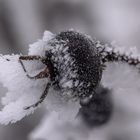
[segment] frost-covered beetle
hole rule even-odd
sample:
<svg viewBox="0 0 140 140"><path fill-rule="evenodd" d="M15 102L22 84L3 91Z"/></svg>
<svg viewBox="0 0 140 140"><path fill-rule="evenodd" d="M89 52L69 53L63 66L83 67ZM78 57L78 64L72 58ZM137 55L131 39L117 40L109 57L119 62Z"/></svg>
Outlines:
<svg viewBox="0 0 140 140"><path fill-rule="evenodd" d="M48 48L45 53L46 54L44 57L38 56L21 56L19 57L19 61L21 64L28 77L28 78L32 79L47 78L47 76L50 80L47 84L46 88L43 93L38 102L26 108L27 109L38 106L43 101L47 95L49 87L52 86L57 86L62 91L63 95L72 98L79 99L82 105L88 103L94 94L96 89L100 83L104 66L104 62L121 61L126 62L131 65L137 66L140 63L139 58L133 57L127 54L122 54L121 52L117 51L113 48L111 48L105 45L101 45L99 41L91 39L91 38L86 35L73 31L69 30L71 31L65 31L58 34L53 38L48 41ZM41 72L37 75L33 77L27 74L27 72L23 64L22 60L39 60L43 62L46 66L45 70Z"/></svg>
<svg viewBox="0 0 140 140"><path fill-rule="evenodd" d="M98 85L101 79L102 72L101 61L100 56L96 47L93 46L95 46L95 42L88 37L84 35L77 32L72 31L68 31L66 32L62 32L55 37L55 38L50 41L51 49L49 50L51 55L50 59L53 64L54 69L56 74L54 79L55 83L57 83L62 90L71 90L71 95L76 97L81 98L89 97L94 91L94 90Z"/></svg>

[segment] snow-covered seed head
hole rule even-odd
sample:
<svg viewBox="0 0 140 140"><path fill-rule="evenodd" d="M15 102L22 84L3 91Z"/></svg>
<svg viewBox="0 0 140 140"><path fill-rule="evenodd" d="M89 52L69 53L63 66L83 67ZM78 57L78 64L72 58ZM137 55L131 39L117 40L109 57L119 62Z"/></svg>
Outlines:
<svg viewBox="0 0 140 140"><path fill-rule="evenodd" d="M46 55L47 59L49 56L49 59L53 65L53 72L54 72L52 77L53 85L57 86L64 92L62 92L65 97L65 95L67 96L79 98L83 98L88 97L92 94L93 94L95 89L98 85L101 79L102 73L102 69L100 57L99 53L96 46L96 42L89 37L83 34L73 31L63 31L65 32L61 32L58 34L52 39L49 42L50 48L46 51Z"/></svg>

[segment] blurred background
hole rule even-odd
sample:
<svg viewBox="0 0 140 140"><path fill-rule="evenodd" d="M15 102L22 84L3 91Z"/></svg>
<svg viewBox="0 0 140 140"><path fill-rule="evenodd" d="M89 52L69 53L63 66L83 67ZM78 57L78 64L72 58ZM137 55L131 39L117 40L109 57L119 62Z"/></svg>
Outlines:
<svg viewBox="0 0 140 140"><path fill-rule="evenodd" d="M104 42L109 43L115 40L119 43L125 46L137 46L138 50L140 50L140 38L139 40L140 32L140 0L0 0L0 53L5 54L20 53L27 54L28 50L28 45L36 41L42 37L44 31L48 30L55 33L72 28L76 30L91 35L89 36L95 37ZM118 95L114 95L114 103L116 107L116 111L114 114L114 118L112 119L111 128L117 125L114 131L109 131L109 129L104 127L97 130L93 133L97 133L92 137L98 140L126 140L139 140L140 125L137 124L140 123L140 109L138 108L139 104L140 95L136 91L135 94L129 96L118 94L123 97L118 99ZM0 140L28 140L28 136L33 129L37 126L43 117L45 113L43 108L38 110L32 115L15 124L4 126L0 125ZM138 128L134 125L132 129L126 130L130 127L129 124L129 123L138 125ZM114 65L110 67L111 72L118 68ZM1 97L5 91L1 86ZM104 81L108 80L107 75ZM122 78L122 82L127 76ZM134 93L133 89L130 93ZM124 103L118 105L120 102ZM125 125L121 125L122 122ZM127 92L129 91L127 88ZM137 109L135 108L137 105Z"/></svg>

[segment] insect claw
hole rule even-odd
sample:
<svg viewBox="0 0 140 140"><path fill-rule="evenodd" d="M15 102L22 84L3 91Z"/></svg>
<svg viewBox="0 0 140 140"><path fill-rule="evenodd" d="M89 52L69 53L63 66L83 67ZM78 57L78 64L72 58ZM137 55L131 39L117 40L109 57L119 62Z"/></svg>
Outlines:
<svg viewBox="0 0 140 140"><path fill-rule="evenodd" d="M30 106L26 107L24 107L24 110L28 110L29 109L38 107L41 102L40 101Z"/></svg>
<svg viewBox="0 0 140 140"><path fill-rule="evenodd" d="M31 108L32 107L25 107L22 109L27 110Z"/></svg>
<svg viewBox="0 0 140 140"><path fill-rule="evenodd" d="M26 75L29 79L33 79L36 80L38 78L32 77L26 73Z"/></svg>

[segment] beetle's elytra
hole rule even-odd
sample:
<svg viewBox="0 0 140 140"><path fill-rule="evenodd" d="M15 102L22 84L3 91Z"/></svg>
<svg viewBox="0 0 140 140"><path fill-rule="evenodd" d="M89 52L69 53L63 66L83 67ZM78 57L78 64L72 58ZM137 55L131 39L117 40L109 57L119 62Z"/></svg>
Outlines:
<svg viewBox="0 0 140 140"><path fill-rule="evenodd" d="M75 92L74 96L83 97L81 98L86 97L92 94L95 89L98 85L101 79L102 74L101 59L98 51L95 45L95 42L88 37L80 33L72 31L64 31L54 37L49 43L51 46L49 51L50 53L46 52L46 57L49 58L47 57L51 58L49 59L53 65L53 69L55 69L55 75L54 73L55 78L54 78L56 83L59 84L60 88L62 88L62 90L67 90L64 88L66 88L73 91L71 92Z"/></svg>

